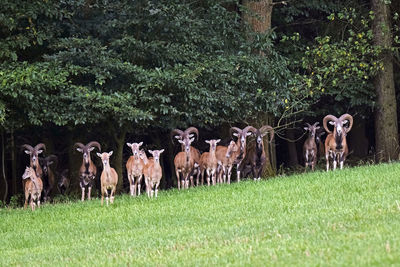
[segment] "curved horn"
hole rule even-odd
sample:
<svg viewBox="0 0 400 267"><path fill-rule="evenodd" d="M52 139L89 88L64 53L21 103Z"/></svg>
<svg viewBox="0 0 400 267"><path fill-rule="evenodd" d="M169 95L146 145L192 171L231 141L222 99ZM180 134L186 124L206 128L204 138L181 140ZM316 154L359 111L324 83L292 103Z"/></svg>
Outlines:
<svg viewBox="0 0 400 267"><path fill-rule="evenodd" d="M44 143L40 143L38 144L33 148L37 151L40 149L46 150L46 147Z"/></svg>
<svg viewBox="0 0 400 267"><path fill-rule="evenodd" d="M316 122L312 125L315 127L320 123L318 122Z"/></svg>
<svg viewBox="0 0 400 267"><path fill-rule="evenodd" d="M181 130L179 129L173 129L170 134L170 137L173 143L174 138L172 138L176 135L179 135L182 139L182 135L185 133Z"/></svg>
<svg viewBox="0 0 400 267"><path fill-rule="evenodd" d="M88 148L93 147L93 146L98 148L99 151L101 151L101 147L99 143L96 141L92 141L90 142L85 146Z"/></svg>
<svg viewBox="0 0 400 267"><path fill-rule="evenodd" d="M231 127L229 132L231 137L234 131L235 132L236 132L240 134L242 131L240 128L236 127Z"/></svg>
<svg viewBox="0 0 400 267"><path fill-rule="evenodd" d="M33 151L34 149L31 145L25 144L21 146L22 150L24 148L30 151Z"/></svg>
<svg viewBox="0 0 400 267"><path fill-rule="evenodd" d="M249 131L253 133L256 133L257 131L258 130L254 127L249 125L250 126L246 126L243 130L244 135L245 134Z"/></svg>
<svg viewBox="0 0 400 267"><path fill-rule="evenodd" d="M311 126L309 123L306 123L307 128L308 127L312 127Z"/></svg>
<svg viewBox="0 0 400 267"><path fill-rule="evenodd" d="M337 121L337 118L334 116L330 114L328 115L326 115L323 120L323 126L327 133L331 133L333 132L329 130L327 126L327 122L332 120L333 121Z"/></svg>
<svg viewBox="0 0 400 267"><path fill-rule="evenodd" d="M260 128L261 133L262 133L266 132L264 133L270 132L270 138L269 142L273 142L272 141L274 137L274 130L271 126L267 125L265 125Z"/></svg>
<svg viewBox="0 0 400 267"><path fill-rule="evenodd" d="M188 127L190 128L187 128L184 132L188 137L190 133L195 133L196 135L196 139L197 141L199 137L199 133L197 128L193 127Z"/></svg>
<svg viewBox="0 0 400 267"><path fill-rule="evenodd" d="M82 149L86 148L85 147L85 145L79 142L78 142L74 144L74 148L78 147Z"/></svg>
<svg viewBox="0 0 400 267"><path fill-rule="evenodd" d="M349 120L350 126L349 124L349 128L346 129L346 133L348 133L351 129L353 125L353 117L349 114L346 113L346 114L341 115L339 119L341 121L345 120L345 119Z"/></svg>

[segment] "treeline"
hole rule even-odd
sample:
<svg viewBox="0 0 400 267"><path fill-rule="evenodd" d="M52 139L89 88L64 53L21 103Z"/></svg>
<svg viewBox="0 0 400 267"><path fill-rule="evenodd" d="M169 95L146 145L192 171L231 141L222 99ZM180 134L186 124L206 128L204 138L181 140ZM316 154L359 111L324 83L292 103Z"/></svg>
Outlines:
<svg viewBox="0 0 400 267"><path fill-rule="evenodd" d="M80 155L73 150L73 143L95 140L101 143L105 150L114 150L113 161L121 178L119 190L127 190L126 174L122 167L129 155L129 150L125 143L143 141L147 149L165 148L163 163L164 176L162 188L174 186L172 157L180 148L169 139L170 129L197 126L202 134L196 146L203 151L208 150L204 139L218 137L226 144L230 139L228 129L232 126L253 125L257 127L266 124L273 125L277 133L276 154L271 155L272 169L302 163L300 147L303 139L296 143L285 141L301 138L303 123L321 120L324 115L350 113L355 117L355 151L364 150L359 156L367 156L368 151L377 152L383 160L396 158L398 152L398 140L392 138L393 130L389 133L381 130L388 128L373 123L371 114L378 110L386 115L381 106L393 106L392 102L381 102L379 97L386 94L378 89L379 79L388 68L388 61L393 62L392 84L398 84L399 63L396 52L399 3L375 5L374 1L299 1L274 3L270 0L254 1L177 1L126 0L110 1L83 0L69 1L41 1L5 0L0 7L0 118L2 133L2 174L0 195L7 198L22 191L20 177L29 160L20 149L22 144L46 143L47 154L56 154L59 158L57 170L70 169L72 187L78 189L77 171L81 161ZM377 44L375 20L383 14L378 9L382 8L392 8L386 19L390 28L386 33L391 44ZM377 117L376 121L394 124L397 137L397 110L389 112L391 117ZM375 135L382 132L391 143L378 144L383 149L375 147ZM397 149L393 152L385 153L388 147ZM8 193L5 197L6 182Z"/></svg>

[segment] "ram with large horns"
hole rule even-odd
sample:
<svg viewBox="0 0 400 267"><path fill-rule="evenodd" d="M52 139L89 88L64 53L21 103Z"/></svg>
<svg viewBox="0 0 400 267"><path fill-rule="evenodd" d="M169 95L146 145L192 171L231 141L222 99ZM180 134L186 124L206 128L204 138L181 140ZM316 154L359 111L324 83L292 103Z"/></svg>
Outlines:
<svg viewBox="0 0 400 267"><path fill-rule="evenodd" d="M79 152L83 153L83 159L82 164L79 170L80 185L82 193L81 200L84 201L85 193L85 188L88 187L88 198L90 201L91 195L91 190L94 185L95 177L96 179L97 169L95 165L91 159L90 152L97 148L101 152L101 147L99 143L95 141L92 141L85 145L81 143L77 142L74 146Z"/></svg>
<svg viewBox="0 0 400 267"><path fill-rule="evenodd" d="M177 178L178 189L183 188L189 188L187 183L190 177L191 186L194 186L193 175L196 174L197 176L196 180L196 184L199 185L199 180L200 172L199 168L200 162L200 154L199 150L190 145L194 140L194 135L195 133L198 140L199 134L198 128L193 127L189 127L184 131L177 129L171 130L171 137L175 137L181 145L182 150L175 156L174 160L175 170Z"/></svg>
<svg viewBox="0 0 400 267"><path fill-rule="evenodd" d="M341 169L343 168L343 164L348 154L348 147L346 139L346 135L351 129L353 125L353 117L348 114L343 114L338 118L332 115L328 115L324 117L323 121L323 125L325 130L328 134L325 141L325 148L326 168L327 172L329 169L329 159L331 158L333 161L333 170L335 170L337 165L338 160ZM327 122L335 127L332 131L328 129Z"/></svg>
<svg viewBox="0 0 400 267"><path fill-rule="evenodd" d="M242 129L241 129L237 127L231 127L230 130L230 134L236 137L237 137L236 146L237 144L238 149L236 153L235 152L236 156L235 163L237 167L237 181L240 182L240 180L241 170L242 172L244 167L242 163L242 162L246 156L246 140L247 136L248 136L255 132L256 129L252 126L248 126ZM228 183L230 182L228 177Z"/></svg>
<svg viewBox="0 0 400 267"><path fill-rule="evenodd" d="M35 171L37 177L42 178L43 176L43 172L41 167L39 163L39 154L40 154L47 149L46 148L45 144L41 143L40 143L33 147L30 145L26 144L22 145L22 148L25 149L24 152L30 156L30 167L32 167Z"/></svg>

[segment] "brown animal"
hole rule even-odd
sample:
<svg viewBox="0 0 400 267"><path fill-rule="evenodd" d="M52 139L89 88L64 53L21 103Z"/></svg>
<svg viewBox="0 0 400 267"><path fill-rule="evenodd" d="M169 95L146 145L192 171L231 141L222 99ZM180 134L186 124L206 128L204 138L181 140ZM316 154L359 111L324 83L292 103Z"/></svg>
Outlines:
<svg viewBox="0 0 400 267"><path fill-rule="evenodd" d="M138 143L127 143L127 145L131 148L132 152L133 155L129 157L128 162L127 160L126 166L128 178L128 180L130 184L130 192L131 196L136 196L136 192L137 192L139 197L141 190L141 183L143 175L143 169L145 165L143 161L140 157L140 146L144 143L142 142Z"/></svg>
<svg viewBox="0 0 400 267"><path fill-rule="evenodd" d="M272 142L274 135L274 131L272 127L268 125L264 125L259 130L251 126L249 127L248 131L252 132L255 137L255 145L248 149L247 153L242 163L245 169L249 167L251 171L254 179L259 181L264 170L266 165L266 156L264 146L263 138L269 133L270 135L269 142Z"/></svg>
<svg viewBox="0 0 400 267"><path fill-rule="evenodd" d="M240 175L243 168L242 164L241 164L244 159L246 155L246 140L247 136L251 135L252 133L248 131L252 128L252 126L248 126L243 129L241 129L237 127L231 127L230 131L231 135L235 136L238 138L236 144L239 149L238 150L235 154L236 158L235 159L235 163L237 167L237 181L240 182ZM228 184L230 184L230 179L228 176Z"/></svg>
<svg viewBox="0 0 400 267"><path fill-rule="evenodd" d="M348 114L344 114L337 118L332 115L328 115L324 117L323 121L323 125L325 130L328 134L325 141L325 147L326 169L328 172L329 168L329 158L333 159L333 170L335 170L337 164L336 159L340 165L340 169L344 168L342 167L348 153L348 148L346 138L347 133L351 130L353 123L353 117ZM328 129L327 124L328 123L334 126L333 132ZM349 127L344 126L349 122Z"/></svg>
<svg viewBox="0 0 400 267"><path fill-rule="evenodd" d="M37 202L37 205L40 209L40 201L41 193L43 189L43 184L41 178L37 176L35 171L33 167L26 167L25 171L22 177L22 178L25 182L24 190L25 194L25 200L24 209L26 209L28 202L29 196L30 198L30 204L32 211L34 211L36 206L35 201Z"/></svg>
<svg viewBox="0 0 400 267"><path fill-rule="evenodd" d="M231 176L231 172L234 162L236 159L235 153L239 150L238 147L234 141L231 141L229 145L227 147L225 146L217 146L216 151L216 155L218 163L217 174L217 183L224 183L228 180L230 181Z"/></svg>
<svg viewBox="0 0 400 267"><path fill-rule="evenodd" d="M40 143L33 147L31 145L25 144L21 147L26 149L25 152L26 154L30 155L30 167L31 167L35 170L36 174L39 178L42 178L43 174L42 169L39 163L39 154L46 150L45 144L41 143Z"/></svg>
<svg viewBox="0 0 400 267"><path fill-rule="evenodd" d="M319 122L316 122L312 125L311 126L308 122L307 125L304 129L309 132L308 137L305 141L304 145L303 146L303 155L305 163L305 171L310 165L313 172L316 164L318 152L316 140L316 131L321 128L318 126Z"/></svg>
<svg viewBox="0 0 400 267"><path fill-rule="evenodd" d="M75 143L76 150L83 153L83 160L81 166L79 170L80 185L82 193L81 201L84 201L85 193L85 189L87 186L88 190L87 196L90 201L91 197L91 189L94 185L94 181L97 173L97 169L95 165L91 159L90 152L94 150L97 147L99 151L101 151L101 147L99 143L95 141L92 141L85 145L81 143Z"/></svg>
<svg viewBox="0 0 400 267"><path fill-rule="evenodd" d="M146 187L146 189L148 196L152 198L155 192L155 197L157 197L158 193L158 189L162 175L162 169L160 163L160 154L165 151L162 149L160 150L149 150L149 152L154 156L148 160L149 161L145 160L147 163L144 168L144 172Z"/></svg>
<svg viewBox="0 0 400 267"><path fill-rule="evenodd" d="M190 148L190 144L194 141L194 138L190 138L192 139L177 140L181 143L185 145L185 150L184 152L180 152L175 156L174 161L175 170L178 181L178 185L181 181L181 187L177 186L179 190L181 188L184 189L189 187L189 178L193 172L195 164L195 162L192 151Z"/></svg>
<svg viewBox="0 0 400 267"><path fill-rule="evenodd" d="M185 143L189 142L189 141L196 133L196 137L198 140L199 134L198 129L194 127L189 127L184 131L177 129L172 130L171 133L171 137L174 136L181 144L182 152L185 152L186 146L185 148ZM192 146L189 146L190 156L193 160L194 162L193 166L190 171L189 175L190 183L191 181L191 186L194 186L194 181L193 176L196 175L196 184L199 185L199 181L200 171L199 167L200 163L200 151ZM179 176L177 176L178 188L179 190L180 188L181 180ZM176 166L174 170L177 170ZM192 140L190 143L193 142ZM185 186L182 187L185 188Z"/></svg>
<svg viewBox="0 0 400 267"><path fill-rule="evenodd" d="M118 182L118 175L114 168L110 167L109 160L110 156L113 154L113 150L109 152L97 153L97 156L102 159L103 167L103 171L102 171L100 179L101 183L101 205L103 206L104 193L106 196L106 203L108 207L109 198L108 195L108 189L111 189L110 198L111 205L113 202L117 184Z"/></svg>
<svg viewBox="0 0 400 267"><path fill-rule="evenodd" d="M58 160L57 156L53 155L49 155L48 157L43 158L39 158L39 161L42 168L43 174L42 178L43 186L43 198L44 202L46 202L50 200L50 195L54 187L55 182L55 178L54 173L51 169L50 166L51 165L58 162Z"/></svg>
<svg viewBox="0 0 400 267"><path fill-rule="evenodd" d="M211 139L213 140L206 140L205 142L211 145L210 146L209 152L205 152L201 155L200 160L200 171L202 178L202 184L204 180L204 171L207 175L207 183L209 187L210 185L210 177L212 181L213 186L214 185L216 184L216 175L218 163L216 155L216 146L220 141L220 139L214 140L216 139Z"/></svg>
<svg viewBox="0 0 400 267"><path fill-rule="evenodd" d="M57 185L60 193L61 193L63 196L68 189L70 184L70 179L68 177L69 170L67 169L66 169L62 171L59 181Z"/></svg>

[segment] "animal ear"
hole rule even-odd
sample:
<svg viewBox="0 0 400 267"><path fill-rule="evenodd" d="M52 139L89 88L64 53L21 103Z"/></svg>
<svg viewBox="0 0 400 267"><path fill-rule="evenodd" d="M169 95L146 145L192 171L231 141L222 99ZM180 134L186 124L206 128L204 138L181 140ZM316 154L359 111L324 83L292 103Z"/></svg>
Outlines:
<svg viewBox="0 0 400 267"><path fill-rule="evenodd" d="M217 138L216 143L218 143L222 140L220 139L218 139Z"/></svg>
<svg viewBox="0 0 400 267"><path fill-rule="evenodd" d="M316 126L315 128L316 130L320 129L320 126Z"/></svg>
<svg viewBox="0 0 400 267"><path fill-rule="evenodd" d="M194 140L194 138L192 138L191 137L190 142L193 142Z"/></svg>
<svg viewBox="0 0 400 267"><path fill-rule="evenodd" d="M164 152L164 149L161 149L159 152L160 154Z"/></svg>
<svg viewBox="0 0 400 267"><path fill-rule="evenodd" d="M179 135L173 136L177 139L180 140L181 139Z"/></svg>
<svg viewBox="0 0 400 267"><path fill-rule="evenodd" d="M149 153L153 154L154 151L152 150L148 150Z"/></svg>
<svg viewBox="0 0 400 267"><path fill-rule="evenodd" d="M189 137L190 138L194 137L195 135L194 134L190 134Z"/></svg>
<svg viewBox="0 0 400 267"><path fill-rule="evenodd" d="M77 152L78 151L82 153L84 151L80 148L77 148Z"/></svg>
<svg viewBox="0 0 400 267"><path fill-rule="evenodd" d="M206 143L210 144L210 140L205 140Z"/></svg>
<svg viewBox="0 0 400 267"><path fill-rule="evenodd" d="M142 144L143 146L143 142L141 142L138 144L139 148Z"/></svg>
<svg viewBox="0 0 400 267"><path fill-rule="evenodd" d="M308 131L308 127L304 127L304 130Z"/></svg>
<svg viewBox="0 0 400 267"><path fill-rule="evenodd" d="M37 154L41 154L43 151L44 150L38 150Z"/></svg>
<svg viewBox="0 0 400 267"><path fill-rule="evenodd" d="M87 150L90 152L94 150L95 148L96 147L91 147Z"/></svg>
<svg viewBox="0 0 400 267"><path fill-rule="evenodd" d="M234 136L238 137L238 133L233 133L233 137Z"/></svg>
<svg viewBox="0 0 400 267"><path fill-rule="evenodd" d="M25 153L29 155L31 154L31 151L27 150L25 150Z"/></svg>
<svg viewBox="0 0 400 267"><path fill-rule="evenodd" d="M101 158L101 154L97 152L96 155Z"/></svg>
<svg viewBox="0 0 400 267"><path fill-rule="evenodd" d="M247 131L246 136L249 136L253 134L252 132L248 132Z"/></svg>
<svg viewBox="0 0 400 267"><path fill-rule="evenodd" d="M329 120L329 124L334 125L335 123L336 122L330 121Z"/></svg>
<svg viewBox="0 0 400 267"><path fill-rule="evenodd" d="M178 139L178 141L179 143L184 144L184 142L182 140Z"/></svg>
<svg viewBox="0 0 400 267"><path fill-rule="evenodd" d="M110 157L113 153L113 151L110 151L108 154Z"/></svg>
<svg viewBox="0 0 400 267"><path fill-rule="evenodd" d="M126 143L128 147L132 147L132 144L130 143Z"/></svg>

